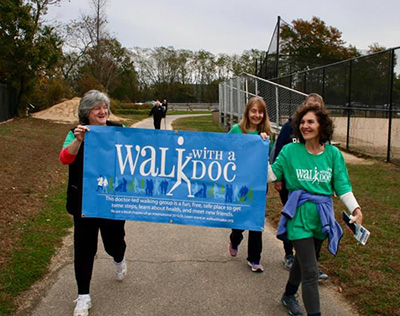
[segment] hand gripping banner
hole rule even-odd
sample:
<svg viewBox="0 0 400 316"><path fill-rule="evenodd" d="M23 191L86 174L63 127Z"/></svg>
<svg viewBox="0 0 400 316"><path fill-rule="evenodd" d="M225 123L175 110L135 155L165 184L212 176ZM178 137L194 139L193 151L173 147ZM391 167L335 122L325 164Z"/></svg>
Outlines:
<svg viewBox="0 0 400 316"><path fill-rule="evenodd" d="M232 228L259 231L263 230L265 212L268 157L268 141L263 141L259 135L172 131L114 127L90 126L90 130L85 136L82 216L88 217L181 224L186 225Z"/></svg>

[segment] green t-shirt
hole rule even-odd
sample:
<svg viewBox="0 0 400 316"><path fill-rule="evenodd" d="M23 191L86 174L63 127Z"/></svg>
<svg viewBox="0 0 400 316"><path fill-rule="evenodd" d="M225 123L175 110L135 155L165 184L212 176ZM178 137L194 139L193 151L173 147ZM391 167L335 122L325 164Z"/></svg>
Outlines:
<svg viewBox="0 0 400 316"><path fill-rule="evenodd" d="M325 144L325 150L320 154L316 155L307 151L304 144L300 143L292 143L283 147L272 167L273 171L277 178L277 182L285 180L288 191L292 191L302 189L312 194L325 195L333 195L335 191L338 196L351 192L352 189L344 159L339 149L332 145ZM319 216L315 203L307 202L297 209L295 215L292 220L288 221L287 227L288 237L291 240L313 237L321 239L325 239L326 235L322 233Z"/></svg>
<svg viewBox="0 0 400 316"><path fill-rule="evenodd" d="M239 125L240 124L234 124L231 128L229 132L229 133L236 134L243 134L243 133ZM258 132L259 131L248 131L247 134L256 134L257 136Z"/></svg>
<svg viewBox="0 0 400 316"><path fill-rule="evenodd" d="M243 134L243 133L239 125L240 124L234 124L231 128L229 132L229 133L236 134ZM270 153L273 147L273 142L270 138L269 140L269 153ZM257 131L248 131L247 134L259 135L258 134L260 133Z"/></svg>

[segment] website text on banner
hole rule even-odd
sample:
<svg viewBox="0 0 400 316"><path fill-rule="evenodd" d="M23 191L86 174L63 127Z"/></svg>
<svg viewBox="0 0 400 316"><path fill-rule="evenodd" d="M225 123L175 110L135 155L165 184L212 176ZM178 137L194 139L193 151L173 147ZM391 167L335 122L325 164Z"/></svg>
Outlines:
<svg viewBox="0 0 400 316"><path fill-rule="evenodd" d="M83 192L83 216L94 217L215 227L235 228L259 231L263 229L265 212L268 154L268 141L263 141L260 136L216 133L150 130L146 129L90 126L90 132L86 133L85 140Z"/></svg>

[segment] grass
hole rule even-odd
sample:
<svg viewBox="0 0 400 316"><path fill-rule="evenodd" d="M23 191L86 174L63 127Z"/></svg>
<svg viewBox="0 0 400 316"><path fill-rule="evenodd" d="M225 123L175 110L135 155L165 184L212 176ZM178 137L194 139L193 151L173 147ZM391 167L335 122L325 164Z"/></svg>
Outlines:
<svg viewBox="0 0 400 316"><path fill-rule="evenodd" d="M198 131L219 132L223 132L223 129L218 125L220 124L212 123L212 115L206 115L204 116L194 117L182 118L175 120L172 124L173 129L175 130Z"/></svg>
<svg viewBox="0 0 400 316"><path fill-rule="evenodd" d="M364 219L363 224L372 233L367 246L356 244L354 238L348 233L342 244L341 250L336 261L323 257L328 263L327 267L335 275L338 285L342 284L347 288L346 295L349 299L356 301L359 309L366 315L400 315L400 296L399 292L400 278L400 264L398 258L400 251L400 223L399 219L400 213L400 197L399 193L400 181L400 170L395 167L381 163L371 165L352 165L348 167L355 194L363 208ZM338 218L343 207L336 207L337 212L336 217ZM330 269L331 263L334 269Z"/></svg>
<svg viewBox="0 0 400 316"><path fill-rule="evenodd" d="M56 189L46 200L46 206L38 215L33 218L29 218L26 223L14 228L20 232L20 241L18 247L12 254L10 259L1 272L0 277L1 294L0 295L0 315L6 315L12 314L16 308L14 298L24 291L28 290L31 285L42 277L48 270L52 256L56 249L60 247L63 238L67 233L68 228L72 225L71 219L65 210L65 189L63 185L62 187Z"/></svg>
<svg viewBox="0 0 400 316"><path fill-rule="evenodd" d="M116 114L120 117L121 117L127 120L122 123L126 126L130 126L140 121L149 117L148 115L149 111L147 110L134 110L138 112L136 113L123 113L117 112ZM205 111L168 111L168 115L178 115L197 114L209 114L209 112Z"/></svg>

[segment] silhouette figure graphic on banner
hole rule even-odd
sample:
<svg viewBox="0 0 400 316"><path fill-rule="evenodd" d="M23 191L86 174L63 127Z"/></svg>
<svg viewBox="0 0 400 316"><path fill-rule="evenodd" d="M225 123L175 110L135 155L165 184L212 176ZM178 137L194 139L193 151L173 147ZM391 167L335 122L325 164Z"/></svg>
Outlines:
<svg viewBox="0 0 400 316"><path fill-rule="evenodd" d="M127 187L126 189L127 184L127 180L124 178L123 178L121 183L116 187L115 191L118 192L127 192Z"/></svg>
<svg viewBox="0 0 400 316"><path fill-rule="evenodd" d="M225 201L227 203L232 203L232 199L233 191L232 185L227 184L226 186Z"/></svg>
<svg viewBox="0 0 400 316"><path fill-rule="evenodd" d="M162 196L163 195L166 195L167 194L168 182L167 180L163 180L161 183L160 187L161 191Z"/></svg>
<svg viewBox="0 0 400 316"><path fill-rule="evenodd" d="M146 195L151 196L153 196L153 190L154 186L153 181L152 179L146 179L146 190L145 188Z"/></svg>
<svg viewBox="0 0 400 316"><path fill-rule="evenodd" d="M108 184L109 184L107 179L108 178L104 177L103 184L103 192L107 193Z"/></svg>
<svg viewBox="0 0 400 316"><path fill-rule="evenodd" d="M98 179L97 177L97 187L96 192L101 191L103 191L103 182L104 180L101 174Z"/></svg>
<svg viewBox="0 0 400 316"><path fill-rule="evenodd" d="M239 196L240 200L246 201L247 199L247 195L249 191L248 187L246 186L242 186L239 192Z"/></svg>

